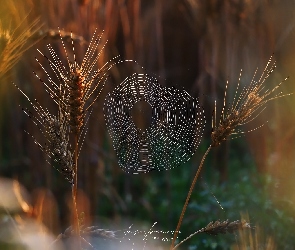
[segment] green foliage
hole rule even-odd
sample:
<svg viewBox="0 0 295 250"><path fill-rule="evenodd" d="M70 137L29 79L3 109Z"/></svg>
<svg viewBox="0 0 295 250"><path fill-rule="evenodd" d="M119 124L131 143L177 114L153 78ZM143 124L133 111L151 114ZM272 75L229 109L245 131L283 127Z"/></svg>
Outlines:
<svg viewBox="0 0 295 250"><path fill-rule="evenodd" d="M244 153L244 158L239 157L238 153L235 157L230 158L229 167L229 177L227 181L223 183L219 184L219 177L213 167L207 164L205 167L202 180L200 179L194 191L181 228L181 233L178 238L181 240L205 226L212 221L228 219L232 221L241 219L241 214L248 214L252 226L259 225L265 236L273 238L279 250L280 249L292 249L295 244L295 240L293 236L295 227L294 214L295 210L293 204L285 197L277 197L275 187L277 184L276 180L267 175L262 175L257 172L253 163L248 155ZM191 163L186 163L184 166L170 170L169 179L163 177L165 172L154 174L150 180L149 186L146 190L145 199L149 200L154 210L155 216L148 220L155 219L163 230L174 230L193 175ZM198 234L183 244L183 249L228 249L239 242L239 235L230 234L224 235L212 236L204 234ZM144 220L146 210L141 207L136 209L138 217ZM167 191L170 187L171 191Z"/></svg>

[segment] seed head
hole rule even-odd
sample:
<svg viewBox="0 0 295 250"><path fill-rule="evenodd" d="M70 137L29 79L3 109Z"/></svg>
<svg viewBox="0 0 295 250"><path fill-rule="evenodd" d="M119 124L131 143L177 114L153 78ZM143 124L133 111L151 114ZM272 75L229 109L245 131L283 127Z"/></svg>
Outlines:
<svg viewBox="0 0 295 250"><path fill-rule="evenodd" d="M105 44L101 45L102 34L98 36L95 32L90 42L81 64L78 64L75 53L74 40L71 32L72 50L71 61L64 43L63 31L60 31L60 38L63 45L67 61L67 65L64 64L50 44L47 47L52 58L49 58L39 51L39 53L45 57L58 80L58 82L53 81L50 75L41 64L38 59L36 59L48 77L47 83L45 82L36 75L46 88L50 96L68 116L72 134L79 135L84 124L84 119L86 115L86 111L90 108L98 97L108 77L108 72L113 66L122 61L119 57L115 57L104 64L101 68L97 69L97 63L101 54L102 54ZM91 99L90 103L87 101Z"/></svg>
<svg viewBox="0 0 295 250"><path fill-rule="evenodd" d="M50 163L72 184L77 172L77 165L75 165L85 138L87 130L84 125L84 119L86 123L91 113L91 109L88 113L89 116L85 115L98 97L103 86L107 80L108 72L113 66L122 61L119 57L115 57L104 64L101 68L97 69L97 63L105 44L101 48L100 43L102 35L98 35L94 34L81 64L77 64L74 45L74 40L71 33L73 60L70 61L63 39L63 33L60 31L60 36L68 64L64 64L53 47L49 43L48 47L51 57L50 59L39 51L49 63L49 65L54 74L51 76L38 60L37 61L47 76L47 80L44 81L35 73L38 78L43 84L47 92L53 101L57 104L58 110L57 115L53 114L47 109L42 107L36 100L33 103L28 96L23 91L18 88L31 104L34 110L34 114L27 109L23 109L26 114L31 118L44 136L46 140L45 144L40 143L32 136L34 141L45 154L52 159ZM76 144L73 144L72 135ZM90 103L86 101L91 99Z"/></svg>
<svg viewBox="0 0 295 250"><path fill-rule="evenodd" d="M215 235L215 236L219 234L234 233L239 230L247 229L251 229L252 228L248 222L244 220L240 221L241 220L232 221L234 222L229 222L229 220L221 221L218 220L214 222L213 221L208 224L208 225L200 230L199 229L199 233L201 233L203 232L210 235Z"/></svg>
<svg viewBox="0 0 295 250"><path fill-rule="evenodd" d="M272 89L266 89L265 82L270 75L276 67L275 62L272 63L272 56L268 62L262 74L258 80L255 80L257 69L255 72L251 82L249 86L243 88L238 98L236 98L240 82L240 77L233 102L231 106L225 112L226 94L225 90L224 103L220 120L218 124L216 124L216 118L213 122L213 130L211 134L211 146L214 147L218 146L231 135L238 134L237 127L248 123L252 121L265 109L265 105L270 101L291 94L284 94L281 92L275 93L280 86L287 78L286 78ZM216 113L216 107L215 109L215 115Z"/></svg>
<svg viewBox="0 0 295 250"><path fill-rule="evenodd" d="M57 116L52 114L49 110L41 106L41 105L37 100L31 101L29 97L18 87L15 85L20 92L24 95L29 102L33 108L34 112L31 112L28 108L23 108L24 113L28 116L37 127L43 135L45 139L45 143L42 143L33 136L28 132L27 132L33 139L35 143L52 161L48 163L58 170L65 178L67 180L71 183L73 182L74 172L74 165L72 149L69 138L69 131L70 127L67 116L59 108Z"/></svg>
<svg viewBox="0 0 295 250"><path fill-rule="evenodd" d="M53 159L53 165L55 162L57 166L55 166L64 176L71 184L73 182L74 172L74 167L73 155L70 149L68 128L69 126L65 117L60 113L59 117L51 115L47 115L44 119L44 131L46 132L45 136L50 144L45 147L45 152L46 150L47 155Z"/></svg>

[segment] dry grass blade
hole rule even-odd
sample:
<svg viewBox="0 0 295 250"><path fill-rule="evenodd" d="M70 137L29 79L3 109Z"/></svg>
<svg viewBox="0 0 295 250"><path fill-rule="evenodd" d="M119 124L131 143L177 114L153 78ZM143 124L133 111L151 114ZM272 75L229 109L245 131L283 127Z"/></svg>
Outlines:
<svg viewBox="0 0 295 250"><path fill-rule="evenodd" d="M0 21L0 76L4 75L8 71L13 67L20 58L25 51L30 48L34 44L29 44L27 43L30 37L34 35L41 27L42 25L39 24L39 19L35 19L34 21L30 23L26 29L16 36L16 34L19 28L18 26L14 31L11 31L3 28Z"/></svg>

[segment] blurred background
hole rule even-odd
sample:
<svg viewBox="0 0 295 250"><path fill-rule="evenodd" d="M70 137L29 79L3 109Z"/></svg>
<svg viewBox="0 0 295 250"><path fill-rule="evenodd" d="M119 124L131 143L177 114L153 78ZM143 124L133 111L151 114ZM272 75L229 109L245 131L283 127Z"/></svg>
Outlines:
<svg viewBox="0 0 295 250"><path fill-rule="evenodd" d="M40 131L22 111L20 107L31 107L11 82L21 87L28 96L38 99L44 106L54 106L43 86L33 73L33 70L45 80L46 76L36 61L35 56L47 68L47 61L36 50L49 55L46 45L50 43L62 59L65 55L57 32L59 27L66 32L73 32L80 62L95 29L103 33L103 40L108 42L98 63L100 67L113 56L120 55L125 59L134 59L149 74L156 76L162 85L183 88L194 97L198 97L205 111L207 123L203 139L193 158L180 167L167 171L138 175L129 175L120 170L111 140L106 129L103 113L104 97L126 78L139 69L136 63L122 63L110 71L111 77L98 100L88 125L89 129L79 161L79 210L85 213L84 223L112 229L120 229L135 225L148 230L157 221L156 229L166 231L175 229L188 190L201 158L210 142L211 120L215 99L220 114L227 79L229 83L228 91L229 99L234 96L240 72L242 68L241 86L249 84L257 67L259 77L272 54L278 66L265 83L271 88L279 84L285 77L291 76L280 88L283 93L294 93L295 43L295 2L274 0L210 0L206 1L194 0L50 0L14 0L8 1L0 0L0 17L2 30L15 31L15 35L25 30L36 18L40 18L38 31L27 40L26 49L16 64L0 78L0 177L21 184L26 193L27 210L21 205L18 211L37 220L56 236L70 225L69 207L71 187L56 170L46 163L44 155L24 129L38 138ZM180 239L207 225L212 220L241 219L241 213L247 214L251 223L260 226L265 237L259 237L262 242L270 237L278 249L295 249L295 197L294 193L295 163L294 145L295 139L295 121L294 96L288 96L269 103L266 110L242 131L247 131L264 126L239 138L227 141L209 153L201 177L198 181L181 228ZM229 249L240 244L239 235L213 236L197 235L184 245L184 249ZM138 124L145 123L141 115L135 115ZM15 190L14 185L4 185L9 189ZM7 215L7 208L2 213ZM71 41L65 39L69 46Z"/></svg>

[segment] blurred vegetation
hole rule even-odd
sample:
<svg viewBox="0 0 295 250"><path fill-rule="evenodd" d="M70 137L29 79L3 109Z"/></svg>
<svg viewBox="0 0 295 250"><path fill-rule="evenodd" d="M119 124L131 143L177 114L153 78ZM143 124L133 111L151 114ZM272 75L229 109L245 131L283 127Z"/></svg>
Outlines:
<svg viewBox="0 0 295 250"><path fill-rule="evenodd" d="M34 76L33 71L45 78L36 62L36 56L44 66L46 62L36 50L48 53L46 44L50 43L63 57L60 40L46 31L60 28L89 40L95 29L104 30L104 39L108 39L108 43L98 63L102 65L110 58L119 54L128 59L134 59L150 73L159 76L160 83L186 89L192 96L199 97L206 113L207 123L205 136L192 160L180 167L169 171L137 175L127 175L118 166L117 159L106 131L102 109L105 95L139 67L133 63L120 65L111 72L111 79L98 101L89 124L89 129L80 159L79 185L81 189L80 194L79 211L85 212L85 223L123 229L135 223L147 229L156 221L158 230L174 230L193 176L206 146L210 132L211 117L215 98L221 110L226 79L229 79L229 95L233 96L241 67L243 70L241 85L249 83L257 66L261 72L271 54L278 60L278 67L267 84L275 85L289 74L290 78L283 88L284 93L294 92L294 24L294 3L290 1L268 0L244 0L216 1L182 0L177 1L123 0L80 1L70 0L16 0L6 1L0 0L0 17L2 29L14 30L21 25L25 27L40 17L40 35L27 42L35 45L26 51L18 63L0 79L0 140L0 176L16 179L30 192L31 213L26 216L37 218L56 236L71 224L68 209L70 187L58 172L48 166L42 153L24 129L38 137L38 131L34 129L28 117L23 114L21 108L28 105L9 81L14 82L32 97L49 107L53 106L38 79ZM273 238L278 249L294 249L295 243L294 237L295 197L294 193L295 161L294 155L295 127L294 96L277 100L268 106L256 123L264 126L238 139L227 142L217 149L211 152L205 164L202 178L198 181L181 229L180 239L184 238L195 231L218 219L236 220L241 218L241 213L247 213L252 224L258 224L265 235ZM212 236L200 234L185 243L183 249L228 249L239 243L239 235ZM78 60L87 46L77 39ZM254 128L246 126L245 132Z"/></svg>

